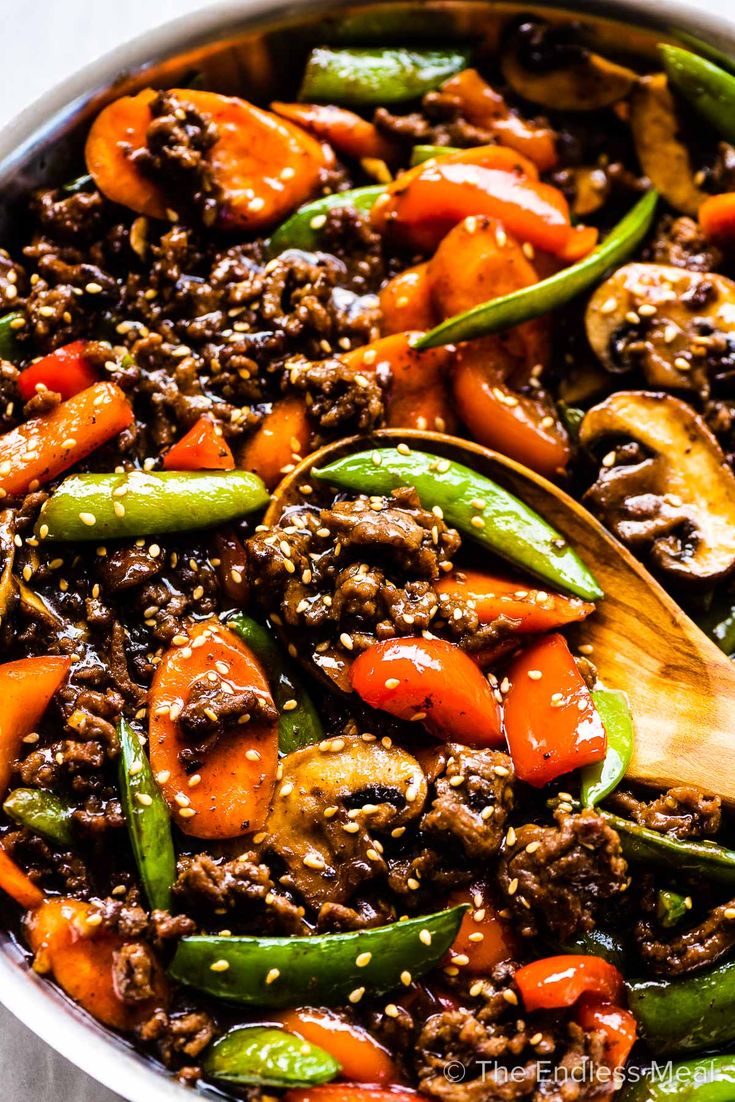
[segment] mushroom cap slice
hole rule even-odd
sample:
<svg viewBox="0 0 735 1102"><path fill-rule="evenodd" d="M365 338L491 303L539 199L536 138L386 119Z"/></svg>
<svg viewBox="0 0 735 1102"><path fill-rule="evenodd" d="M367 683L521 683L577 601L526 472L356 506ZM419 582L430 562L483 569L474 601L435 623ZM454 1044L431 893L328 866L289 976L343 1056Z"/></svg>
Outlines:
<svg viewBox="0 0 735 1102"><path fill-rule="evenodd" d="M615 63L593 52L580 50L580 58L576 63L549 70L534 72L521 64L516 50L512 45L504 51L501 61L502 74L515 93L531 102L551 109L565 111L591 111L606 107L624 98L629 92L637 76L632 70Z"/></svg>
<svg viewBox="0 0 735 1102"><path fill-rule="evenodd" d="M421 814L427 798L427 779L417 760L395 745L386 746L380 741L367 741L360 735L332 738L287 755L282 761L282 778L277 787L265 828L264 846L278 854L287 866L292 883L310 905L317 908L324 902L344 903L359 884L387 871L372 834L400 828Z"/></svg>
<svg viewBox="0 0 735 1102"><path fill-rule="evenodd" d="M719 274L697 272L668 265L634 262L619 268L593 294L588 304L585 321L589 343L604 367L613 374L640 366L650 386L701 391L707 390L707 355L713 353L719 344L727 350L729 336L735 333L735 282Z"/></svg>
<svg viewBox="0 0 735 1102"><path fill-rule="evenodd" d="M708 196L696 185L688 148L680 138L674 98L671 94L665 74L660 73L641 77L633 88L630 99L630 123L637 154L643 171L653 185L676 210L686 214L696 214L701 204Z"/></svg>
<svg viewBox="0 0 735 1102"><path fill-rule="evenodd" d="M619 391L588 411L580 427L580 442L589 448L606 438L634 440L652 455L635 465L605 467L589 496L621 538L634 545L650 544L654 563L663 570L682 579L711 582L729 573L735 566L735 477L716 440L699 415L685 402L668 394L634 391Z"/></svg>

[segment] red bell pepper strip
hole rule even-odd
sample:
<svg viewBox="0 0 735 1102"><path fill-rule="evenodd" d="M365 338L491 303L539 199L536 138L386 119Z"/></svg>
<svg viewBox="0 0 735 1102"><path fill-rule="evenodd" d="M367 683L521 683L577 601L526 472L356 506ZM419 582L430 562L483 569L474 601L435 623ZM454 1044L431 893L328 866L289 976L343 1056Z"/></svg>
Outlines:
<svg viewBox="0 0 735 1102"><path fill-rule="evenodd" d="M472 601L481 624L490 623L502 616L521 621L517 630L525 632L540 632L547 631L584 619L594 611L595 605L575 597L569 597L553 592L539 590L520 582L485 574L476 570L464 570L458 573L443 576L434 586L437 593Z"/></svg>
<svg viewBox="0 0 735 1102"><path fill-rule="evenodd" d="M49 414L31 420L0 436L0 497L21 494L52 480L118 434L134 420L133 410L123 392L113 383L98 382L65 401Z"/></svg>
<svg viewBox="0 0 735 1102"><path fill-rule="evenodd" d="M235 466L234 457L220 430L209 416L203 415L181 439L169 449L163 460L163 468L167 470L191 471L200 470L232 470Z"/></svg>
<svg viewBox="0 0 735 1102"><path fill-rule="evenodd" d="M360 654L350 668L352 688L369 704L406 720L422 722L431 733L441 739L453 739L471 746L499 746L503 741L500 708L487 681L475 663L457 645L440 639L402 638L378 642Z"/></svg>
<svg viewBox="0 0 735 1102"><path fill-rule="evenodd" d="M447 80L442 86L441 91L457 100L461 106L464 117L477 126L491 130L501 144L513 149L531 159L542 173L548 170L557 163L555 136L553 131L534 122L525 120L511 112L502 95L490 86L475 69L465 69Z"/></svg>
<svg viewBox="0 0 735 1102"><path fill-rule="evenodd" d="M288 1090L284 1096L284 1102L428 1102L426 1096L408 1088L383 1089L351 1083L333 1084Z"/></svg>
<svg viewBox="0 0 735 1102"><path fill-rule="evenodd" d="M637 1021L630 1012L594 995L583 995L577 1009L576 1017L579 1024L585 1031L599 1031L605 1034L606 1062L610 1068L624 1067L637 1036Z"/></svg>
<svg viewBox="0 0 735 1102"><path fill-rule="evenodd" d="M0 699L2 703L0 710L0 800L4 796L9 784L12 772L12 763L20 754L23 738L32 731L68 672L71 662L68 657L58 656L25 658L0 665Z"/></svg>
<svg viewBox="0 0 735 1102"><path fill-rule="evenodd" d="M20 906L29 911L39 907L44 900L44 894L12 860L2 846L0 846L0 889L9 895Z"/></svg>
<svg viewBox="0 0 735 1102"><path fill-rule="evenodd" d="M606 732L591 695L562 635L554 634L544 638L527 649L512 663L508 673L510 688L505 698L504 717L509 750L519 779L538 787L571 770L603 759L607 748Z"/></svg>
<svg viewBox="0 0 735 1102"><path fill-rule="evenodd" d="M623 977L617 968L602 958L592 955L560 955L537 960L520 968L515 974L514 981L521 995L526 1010L555 1009L572 1006L582 995L589 994L599 996L613 1003L620 1002L623 990Z"/></svg>
<svg viewBox="0 0 735 1102"><path fill-rule="evenodd" d="M260 476L269 490L274 488L288 471L308 452L312 434L305 403L297 394L279 400L247 441L239 457L239 466Z"/></svg>
<svg viewBox="0 0 735 1102"><path fill-rule="evenodd" d="M400 1078L399 1072L388 1052L367 1030L335 1012L328 1009L306 1007L284 1011L274 1017L288 1031L328 1052L341 1066L343 1078L379 1085L385 1085L397 1082Z"/></svg>
<svg viewBox="0 0 735 1102"><path fill-rule="evenodd" d="M40 390L49 390L60 394L63 399L68 399L97 382L99 377L97 371L85 356L87 341L79 340L59 348L33 363L22 371L18 379L18 389L24 401L28 401Z"/></svg>
<svg viewBox="0 0 735 1102"><path fill-rule="evenodd" d="M511 924L500 917L496 903L487 884L481 882L452 892L448 900L448 907L468 902L471 906L464 916L458 933L444 963L451 965L455 958L459 958L462 974L477 975L487 975L495 965L516 957L519 948Z"/></svg>
<svg viewBox="0 0 735 1102"><path fill-rule="evenodd" d="M348 109L330 104L272 102L271 109L275 114L297 124L321 141L327 141L338 154L356 159L374 158L389 162L395 160L400 153L400 146L381 133L375 125Z"/></svg>
<svg viewBox="0 0 735 1102"><path fill-rule="evenodd" d="M513 237L556 255L565 250L578 231L571 225L568 204L559 190L536 179L528 170L529 162L518 154L499 145L462 152L424 163L398 177L377 200L371 212L372 223L379 231L392 233L405 245L431 252L452 227L466 217L485 215L498 218Z"/></svg>

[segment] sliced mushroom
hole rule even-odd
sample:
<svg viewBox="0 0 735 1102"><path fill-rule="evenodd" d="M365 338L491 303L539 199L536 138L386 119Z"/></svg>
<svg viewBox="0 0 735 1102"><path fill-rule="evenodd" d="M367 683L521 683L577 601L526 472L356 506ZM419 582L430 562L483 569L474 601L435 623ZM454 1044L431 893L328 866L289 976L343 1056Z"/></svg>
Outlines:
<svg viewBox="0 0 735 1102"><path fill-rule="evenodd" d="M604 440L631 440L646 450L633 449L633 463L619 464L627 449L609 452L597 482L587 494L587 499L620 539L637 549L649 548L655 566L682 579L711 582L729 573L735 566L735 477L711 431L689 405L671 395L621 390L587 412L580 428L580 442L589 448Z"/></svg>
<svg viewBox="0 0 735 1102"><path fill-rule="evenodd" d="M344 903L358 885L386 872L381 845L373 834L391 832L421 815L427 798L427 780L417 760L403 750L355 735L330 739L288 755L282 760L283 771L265 827L265 846L279 855L288 869L289 881L315 909L327 902Z"/></svg>
<svg viewBox="0 0 735 1102"><path fill-rule="evenodd" d="M730 360L735 354L735 282L719 274L696 272L668 265L645 263L631 263L620 268L596 290L588 305L585 322L589 342L604 367L614 373L640 368L651 386L708 392L708 374L731 370Z"/></svg>
<svg viewBox="0 0 735 1102"><path fill-rule="evenodd" d="M679 136L679 126L674 101L664 74L660 73L642 77L636 84L631 95L630 125L639 161L644 172L654 186L675 209L686 214L696 214L701 204L707 196L696 184L688 148Z"/></svg>
<svg viewBox="0 0 735 1102"><path fill-rule="evenodd" d="M635 72L582 47L575 47L575 57L566 57L558 67L542 66L536 71L525 66L522 62L518 44L510 44L503 54L501 64L504 77L515 92L531 102L554 110L591 111L606 107L624 98L629 92L636 78Z"/></svg>

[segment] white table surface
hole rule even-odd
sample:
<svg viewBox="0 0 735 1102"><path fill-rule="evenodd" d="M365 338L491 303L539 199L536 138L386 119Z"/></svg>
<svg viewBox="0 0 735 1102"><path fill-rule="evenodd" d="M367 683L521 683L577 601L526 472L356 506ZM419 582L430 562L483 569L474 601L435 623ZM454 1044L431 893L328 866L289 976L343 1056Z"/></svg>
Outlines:
<svg viewBox="0 0 735 1102"><path fill-rule="evenodd" d="M206 6L206 0L25 0L17 12L19 17L6 22L4 30L5 45L0 103L0 127L60 80L121 42L171 18ZM0 1102L121 1102L118 1096L98 1085L41 1042L0 1006ZM705 11L729 13L732 0L706 0Z"/></svg>

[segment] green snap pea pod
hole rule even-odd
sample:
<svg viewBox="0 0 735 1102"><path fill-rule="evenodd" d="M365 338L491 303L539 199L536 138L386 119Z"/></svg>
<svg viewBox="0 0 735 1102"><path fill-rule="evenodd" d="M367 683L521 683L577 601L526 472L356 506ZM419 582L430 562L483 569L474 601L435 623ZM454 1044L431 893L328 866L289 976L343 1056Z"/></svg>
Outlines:
<svg viewBox="0 0 735 1102"><path fill-rule="evenodd" d="M643 1076L638 1082L631 1084L621 1097L620 1102L732 1102L735 1097L735 1055L707 1056L694 1060L668 1064L655 1077L644 1072Z"/></svg>
<svg viewBox="0 0 735 1102"><path fill-rule="evenodd" d="M583 807L593 807L607 796L621 781L629 765L633 746L633 726L631 713L625 694L616 690L602 689L592 692L594 704L602 720L607 736L607 751L603 761L584 767L581 772L581 799Z"/></svg>
<svg viewBox="0 0 735 1102"><path fill-rule="evenodd" d="M196 936L181 938L169 969L175 979L221 999L241 1004L280 1007L308 1004L329 1006L343 1004L353 992L384 993L400 985L400 974L407 969L416 979L438 963L455 938L466 906L462 905L449 910L380 927L348 933L290 937L242 937Z"/></svg>
<svg viewBox="0 0 735 1102"><path fill-rule="evenodd" d="M173 845L169 812L137 733L125 720L120 720L118 727L121 751L119 761L119 780L122 805L135 859L151 908L171 910L171 888L176 876L176 859Z"/></svg>
<svg viewBox="0 0 735 1102"><path fill-rule="evenodd" d="M467 67L469 55L468 51L454 48L435 50L396 48L335 48L326 46L313 49L308 60L299 96L302 101L335 103L348 106L396 103L416 98L436 88L452 75Z"/></svg>
<svg viewBox="0 0 735 1102"><path fill-rule="evenodd" d="M404 455L394 448L380 448L347 456L313 472L315 477L342 489L373 495L386 494L401 486L414 486L425 508L440 507L447 523L507 560L523 567L533 575L587 600L598 600L603 594L593 576L575 552L558 533L524 503L491 480L463 465L437 456L417 451ZM484 508L478 510L477 501L484 503Z"/></svg>
<svg viewBox="0 0 735 1102"><path fill-rule="evenodd" d="M678 47L661 44L659 48L665 70L669 80L704 118L711 124L716 131L729 141L735 141L735 77L714 63L696 54Z"/></svg>
<svg viewBox="0 0 735 1102"><path fill-rule="evenodd" d="M66 478L43 506L36 527L36 536L62 541L134 537L189 530L217 525L237 518L264 507L270 499L261 479L253 473L241 470L224 471L166 472L142 472L73 475Z"/></svg>
<svg viewBox="0 0 735 1102"><path fill-rule="evenodd" d="M724 607L719 604L714 607L704 616L698 620L701 627L726 655L730 656L735 655L735 607L732 603L732 596Z"/></svg>
<svg viewBox="0 0 735 1102"><path fill-rule="evenodd" d="M17 356L17 348L13 323L22 319L22 315L18 312L14 311L0 317L0 358L7 360L14 361Z"/></svg>
<svg viewBox="0 0 735 1102"><path fill-rule="evenodd" d="M412 168L429 160L447 155L451 153L460 152L460 147L426 145L417 145L412 148L410 164Z"/></svg>
<svg viewBox="0 0 735 1102"><path fill-rule="evenodd" d="M589 931L580 932L567 942L560 950L565 953L576 954L587 954L601 957L617 967L621 972L627 965L627 956L625 945L616 933L600 927L596 927Z"/></svg>
<svg viewBox="0 0 735 1102"><path fill-rule="evenodd" d="M312 699L284 656L280 647L269 630L239 611L227 619L227 625L247 644L264 666L268 677L274 701L279 711L279 752L286 754L321 741L324 736L322 724Z"/></svg>
<svg viewBox="0 0 735 1102"><path fill-rule="evenodd" d="M577 407L568 405L563 402L558 402L557 405L560 415L570 437L576 443L578 443L580 427L585 415L585 411Z"/></svg>
<svg viewBox="0 0 735 1102"><path fill-rule="evenodd" d="M679 840L624 819L603 810L602 815L620 836L624 854L629 860L666 867L678 872L689 874L711 881L728 885L735 884L735 851L716 844L703 841Z"/></svg>
<svg viewBox="0 0 735 1102"><path fill-rule="evenodd" d="M669 889L660 889L657 898L656 913L659 924L665 928L671 928L677 925L690 911L692 904L691 898Z"/></svg>
<svg viewBox="0 0 735 1102"><path fill-rule="evenodd" d="M361 213L368 213L385 189L383 185L372 185L332 194L302 206L275 231L268 244L269 256L274 257L288 249L296 248L306 251L313 251L319 248L327 213L331 210L337 208L351 207Z"/></svg>
<svg viewBox="0 0 735 1102"><path fill-rule="evenodd" d="M652 1050L658 1054L667 1054L680 1051L693 1051L724 1045L735 1041L735 960L730 960L708 971L675 980L634 980L627 983L628 1005L638 1022L642 1036Z"/></svg>
<svg viewBox="0 0 735 1102"><path fill-rule="evenodd" d="M283 1088L315 1085L329 1082L339 1074L341 1066L332 1056L319 1047L301 1039L283 1029L259 1026L235 1027L208 1048L203 1063L205 1074L212 1078L238 1084Z"/></svg>
<svg viewBox="0 0 735 1102"><path fill-rule="evenodd" d="M548 278L520 290L478 305L441 323L417 340L416 347L425 349L478 338L548 313L565 304L602 278L607 271L624 261L644 239L651 225L658 200L658 192L651 190L645 194L614 228L601 244L582 260Z"/></svg>
<svg viewBox="0 0 735 1102"><path fill-rule="evenodd" d="M58 844L69 845L74 842L73 822L72 818L74 807L51 792L37 789L19 788L9 793L3 805L5 813L17 823Z"/></svg>

